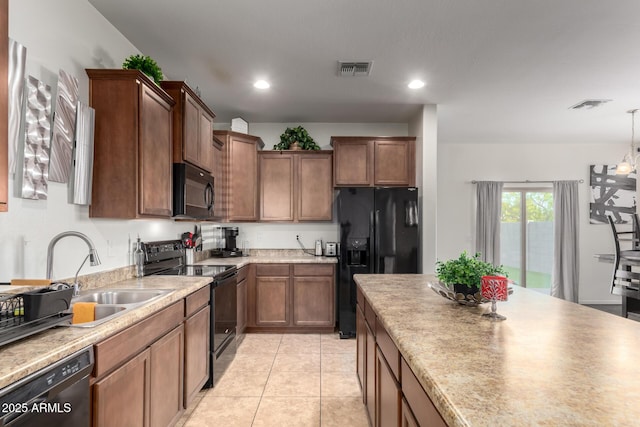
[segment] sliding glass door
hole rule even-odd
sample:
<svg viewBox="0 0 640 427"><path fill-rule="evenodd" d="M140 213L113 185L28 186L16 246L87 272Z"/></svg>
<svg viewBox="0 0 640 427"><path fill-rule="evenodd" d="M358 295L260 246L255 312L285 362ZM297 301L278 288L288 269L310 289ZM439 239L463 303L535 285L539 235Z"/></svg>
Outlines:
<svg viewBox="0 0 640 427"><path fill-rule="evenodd" d="M502 195L501 240L501 262L511 279L521 286L535 289L549 294L551 285L551 271L553 263L553 198L551 189L513 188L504 188Z"/></svg>

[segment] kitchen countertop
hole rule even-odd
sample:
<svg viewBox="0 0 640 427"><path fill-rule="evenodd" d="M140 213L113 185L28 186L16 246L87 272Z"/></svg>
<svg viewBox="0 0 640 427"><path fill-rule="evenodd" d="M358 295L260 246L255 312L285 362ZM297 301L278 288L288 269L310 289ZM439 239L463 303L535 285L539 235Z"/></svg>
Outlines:
<svg viewBox="0 0 640 427"><path fill-rule="evenodd" d="M174 289L174 291L162 296L155 300L134 309L130 309L125 313L112 320L91 328L67 327L60 327L51 329L0 348L0 388L7 386L75 352L99 342L104 339L196 291L210 283L210 278L204 277L162 276L150 276L140 279L131 279L113 283L99 289Z"/></svg>
<svg viewBox="0 0 640 427"><path fill-rule="evenodd" d="M104 277L88 285L84 289L173 289L174 291L162 296L155 300L134 309L130 309L124 314L104 323L91 328L69 327L54 328L23 339L0 348L0 388L7 386L75 352L92 345L128 327L205 286L212 281L207 277L171 276L148 276L141 279L131 279L109 282L109 277L116 277L105 271ZM264 251L260 255L224 258L209 258L196 263L202 265L235 265L239 268L252 263L337 263L337 257L319 257L279 251ZM30 289L26 287L8 286L9 292L20 292Z"/></svg>
<svg viewBox="0 0 640 427"><path fill-rule="evenodd" d="M640 407L636 403L639 388L640 368L640 323L516 286L508 302L498 302L497 311L508 319L499 323L480 316L491 309L489 303L476 308L459 305L436 294L427 286L427 282L436 278L431 275L356 275L355 279L392 339L449 426L636 426L640 417Z"/></svg>

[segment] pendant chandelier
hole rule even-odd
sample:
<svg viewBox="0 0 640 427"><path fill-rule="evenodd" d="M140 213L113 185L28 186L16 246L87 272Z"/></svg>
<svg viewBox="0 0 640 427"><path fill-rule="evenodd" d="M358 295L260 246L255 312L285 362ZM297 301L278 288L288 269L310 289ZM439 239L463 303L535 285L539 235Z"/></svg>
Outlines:
<svg viewBox="0 0 640 427"><path fill-rule="evenodd" d="M637 150L634 141L635 114L639 109L633 109L626 112L631 113L631 140L629 152L624 156L622 160L617 166L616 170L616 174L625 175L630 173L636 170L636 165L638 157Z"/></svg>

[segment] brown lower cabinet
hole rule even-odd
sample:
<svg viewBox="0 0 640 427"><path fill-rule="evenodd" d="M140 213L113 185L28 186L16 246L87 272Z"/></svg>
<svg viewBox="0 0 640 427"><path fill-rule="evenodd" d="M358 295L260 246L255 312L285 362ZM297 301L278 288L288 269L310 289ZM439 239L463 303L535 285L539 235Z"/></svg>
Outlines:
<svg viewBox="0 0 640 427"><path fill-rule="evenodd" d="M378 427L398 427L401 417L401 403L402 395L398 380L393 373L379 347L376 353L376 388L375 392L376 396L376 418Z"/></svg>
<svg viewBox="0 0 640 427"><path fill-rule="evenodd" d="M401 356L396 346L359 288L357 292L356 327L357 351L357 371L363 390L363 401L366 406L371 426L376 427L446 427L447 425L422 387L406 362Z"/></svg>
<svg viewBox="0 0 640 427"><path fill-rule="evenodd" d="M104 340L94 346L95 364L91 379L92 411L92 423L93 427L128 426L161 427L174 425L209 376L208 364L210 315L209 297L210 293L209 286L194 293Z"/></svg>
<svg viewBox="0 0 640 427"><path fill-rule="evenodd" d="M149 371L150 381L149 403L150 407L149 414L150 426L170 426L176 423L184 410L183 403L184 335L184 325L181 325L150 346L150 367Z"/></svg>
<svg viewBox="0 0 640 427"><path fill-rule="evenodd" d="M401 408L401 427L420 427L417 421L413 415L407 404L406 399L403 398Z"/></svg>
<svg viewBox="0 0 640 427"><path fill-rule="evenodd" d="M138 355L121 366L113 372L94 384L92 388L93 404L93 426L138 426L149 427L149 397L150 383L149 379L150 363L150 350L146 349Z"/></svg>
<svg viewBox="0 0 640 427"><path fill-rule="evenodd" d="M364 390L367 412L372 426L377 426L376 421L376 371L375 367L376 363L376 348L375 335L367 322L365 321L366 346L365 359L365 392Z"/></svg>
<svg viewBox="0 0 640 427"><path fill-rule="evenodd" d="M208 359L210 336L209 337L210 319L210 306L207 305L195 314L185 320L185 358L184 381L184 408L186 409L206 382L209 377L209 366Z"/></svg>
<svg viewBox="0 0 640 427"><path fill-rule="evenodd" d="M185 319L184 324L185 328L184 351L184 408L186 409L209 378L210 324L210 286L205 286L185 298Z"/></svg>
<svg viewBox="0 0 640 427"><path fill-rule="evenodd" d="M245 330L247 323L247 289L249 266L244 266L238 270L237 297L237 327L236 334L238 338L241 338Z"/></svg>
<svg viewBox="0 0 640 427"><path fill-rule="evenodd" d="M283 330L311 330L332 332L335 325L335 268L333 264L253 264L250 273L251 278L247 282L247 330L252 331Z"/></svg>

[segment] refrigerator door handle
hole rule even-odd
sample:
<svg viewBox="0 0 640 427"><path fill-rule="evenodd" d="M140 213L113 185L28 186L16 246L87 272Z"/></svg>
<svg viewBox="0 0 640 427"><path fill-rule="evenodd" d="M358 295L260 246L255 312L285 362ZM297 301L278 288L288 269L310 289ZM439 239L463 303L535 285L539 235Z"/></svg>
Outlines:
<svg viewBox="0 0 640 427"><path fill-rule="evenodd" d="M380 241L379 220L380 210L375 210L374 225L374 249L373 253L374 259L374 271L375 275L380 273L380 267L379 263L380 257Z"/></svg>

